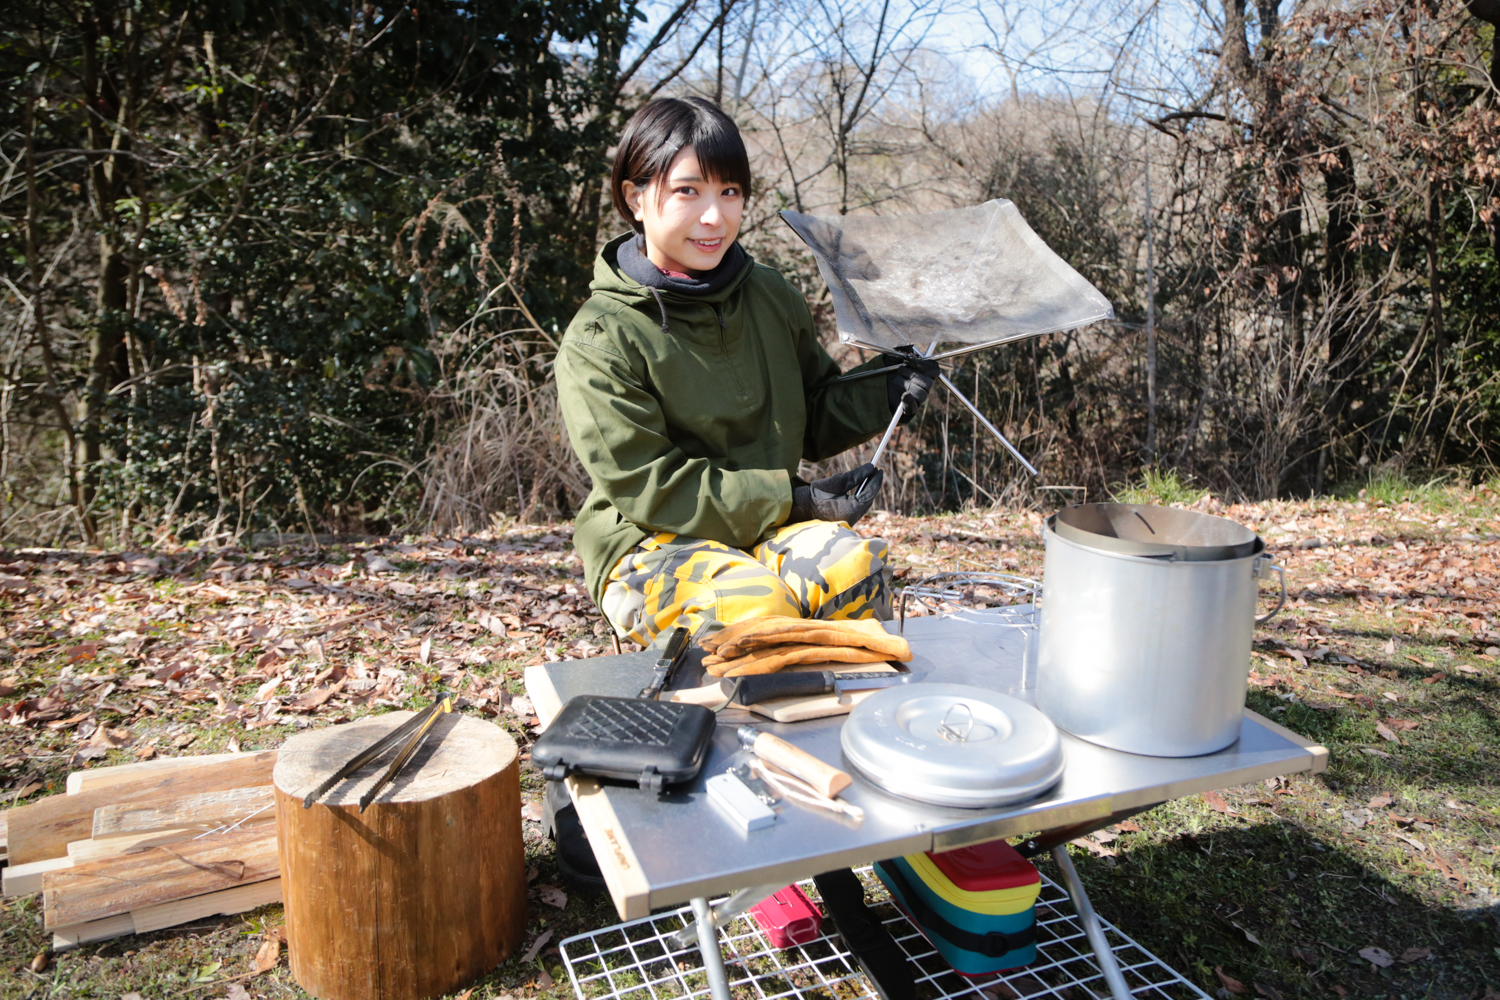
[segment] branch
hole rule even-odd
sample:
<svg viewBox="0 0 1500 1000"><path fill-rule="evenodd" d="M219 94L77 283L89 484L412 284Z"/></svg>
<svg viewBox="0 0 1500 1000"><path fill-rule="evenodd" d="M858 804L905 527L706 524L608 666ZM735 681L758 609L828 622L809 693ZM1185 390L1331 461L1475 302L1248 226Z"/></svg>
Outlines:
<svg viewBox="0 0 1500 1000"><path fill-rule="evenodd" d="M630 80L646 61L663 43L678 21L695 7L697 0L684 0L667 19L639 56L617 80L615 86L615 95L621 93Z"/></svg>

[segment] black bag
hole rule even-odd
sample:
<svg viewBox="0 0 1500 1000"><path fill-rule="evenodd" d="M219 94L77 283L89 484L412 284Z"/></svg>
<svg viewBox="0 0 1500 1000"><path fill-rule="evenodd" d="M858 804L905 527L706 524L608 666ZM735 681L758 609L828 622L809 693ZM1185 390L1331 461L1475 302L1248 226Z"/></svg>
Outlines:
<svg viewBox="0 0 1500 1000"><path fill-rule="evenodd" d="M571 698L532 747L532 758L548 780L559 780L572 773L637 782L640 788L659 793L664 785L693 779L702 767L716 726L716 715L703 706L641 699L581 695Z"/></svg>

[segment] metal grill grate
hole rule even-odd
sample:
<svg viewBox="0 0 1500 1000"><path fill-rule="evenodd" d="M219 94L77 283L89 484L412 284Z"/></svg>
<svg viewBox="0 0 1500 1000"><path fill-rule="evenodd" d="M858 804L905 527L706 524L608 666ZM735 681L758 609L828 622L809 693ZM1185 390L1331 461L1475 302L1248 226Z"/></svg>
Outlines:
<svg viewBox="0 0 1500 1000"><path fill-rule="evenodd" d="M890 900L885 889L866 868L859 871L869 901L916 970L918 1000L1096 1000L1108 1000L1109 993L1066 891L1043 876L1037 907L1037 960L1031 966L999 975L969 979L955 973ZM678 1000L710 994L697 947L675 948L668 938L694 920L690 906L564 939L559 948L579 1000ZM730 989L736 1000L878 1000L827 921L828 933L811 942L783 950L774 949L748 914L718 931ZM1210 1000L1209 996L1111 925L1100 920L1127 983L1139 1000ZM810 880L800 884L816 902L816 888Z"/></svg>

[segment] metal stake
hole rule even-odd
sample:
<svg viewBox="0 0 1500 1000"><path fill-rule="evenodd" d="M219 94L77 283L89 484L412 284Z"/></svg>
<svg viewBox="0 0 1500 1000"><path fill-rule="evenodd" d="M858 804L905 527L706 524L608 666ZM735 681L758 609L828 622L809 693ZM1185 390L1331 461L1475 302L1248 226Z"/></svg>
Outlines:
<svg viewBox="0 0 1500 1000"><path fill-rule="evenodd" d="M1039 475L1039 471L1030 463L1026 459L959 389L946 375L940 374L940 380L969 410L981 424L993 434L1028 472L1035 477Z"/></svg>
<svg viewBox="0 0 1500 1000"><path fill-rule="evenodd" d="M1051 848L1051 856L1058 867L1086 935L1093 949L1102 973L1114 1000L1132 1000L1133 994L1127 985L1077 873L1069 857L1065 843Z"/></svg>
<svg viewBox="0 0 1500 1000"><path fill-rule="evenodd" d="M730 1000L726 974L719 946L713 915L706 898L698 896L690 902L695 914L698 943L713 1000Z"/></svg>

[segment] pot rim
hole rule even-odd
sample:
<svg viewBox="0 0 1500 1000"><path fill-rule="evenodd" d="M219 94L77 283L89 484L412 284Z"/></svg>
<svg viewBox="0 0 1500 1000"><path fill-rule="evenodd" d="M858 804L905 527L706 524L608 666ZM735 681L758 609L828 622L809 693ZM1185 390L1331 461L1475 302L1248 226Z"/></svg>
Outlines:
<svg viewBox="0 0 1500 1000"><path fill-rule="evenodd" d="M1266 558L1267 547L1264 538L1256 533L1255 546L1249 554L1239 557L1210 560L1183 560L1168 556L1154 557L1119 552L1083 544L1058 533L1052 525L1055 513L1042 521L1040 533L1045 544L1053 539L1081 551L1107 558L1142 564L1191 568L1219 567L1232 566L1243 562Z"/></svg>

